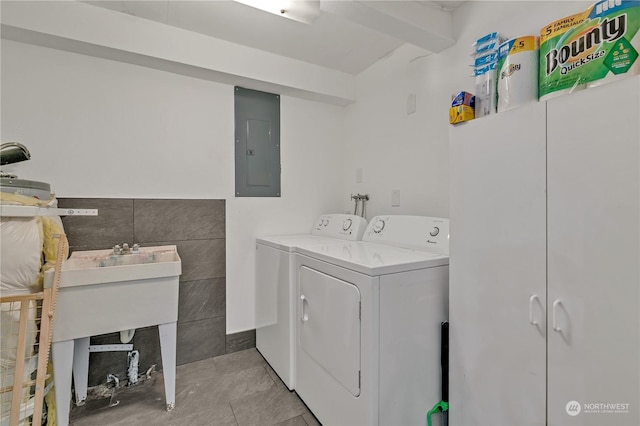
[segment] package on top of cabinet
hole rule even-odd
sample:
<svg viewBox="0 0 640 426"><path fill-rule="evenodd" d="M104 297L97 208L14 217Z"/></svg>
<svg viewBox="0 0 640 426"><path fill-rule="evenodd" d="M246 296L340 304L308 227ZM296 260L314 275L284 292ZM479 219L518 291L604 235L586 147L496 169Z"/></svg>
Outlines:
<svg viewBox="0 0 640 426"><path fill-rule="evenodd" d="M563 94L640 74L640 60L638 59L640 47L640 2L631 0L604 0L596 3L585 11L555 21L542 28L540 32L540 46L538 88L540 100L545 100Z"/></svg>
<svg viewBox="0 0 640 426"><path fill-rule="evenodd" d="M495 112L496 108L495 77L497 64L499 56L498 51L500 44L504 43L507 39L504 35L498 32L492 32L477 39L473 44L474 51L472 54L474 61L473 65L476 89L476 95L474 113L474 117L481 117Z"/></svg>
<svg viewBox="0 0 640 426"><path fill-rule="evenodd" d="M461 106L451 107L449 111L449 120L450 124L456 124L474 119L475 115L474 109L469 106L465 105L459 105Z"/></svg>
<svg viewBox="0 0 640 426"><path fill-rule="evenodd" d="M474 55L486 53L497 50L500 44L507 40L505 36L497 32L493 32L479 38L474 42L472 46L474 49Z"/></svg>
<svg viewBox="0 0 640 426"><path fill-rule="evenodd" d="M473 45L475 46L484 44L497 39L501 36L498 32L493 32L479 38L475 41Z"/></svg>
<svg viewBox="0 0 640 426"><path fill-rule="evenodd" d="M450 124L455 124L470 120L475 118L475 96L468 92L463 91L452 96L452 102L449 111L449 120Z"/></svg>
<svg viewBox="0 0 640 426"><path fill-rule="evenodd" d="M474 69L474 75L475 77L483 75L487 73L491 72L495 73L497 66L497 61L490 64L485 65L481 67L478 67Z"/></svg>
<svg viewBox="0 0 640 426"><path fill-rule="evenodd" d="M467 91L462 91L452 96L452 101L451 105L452 107L461 105L465 105L469 106L473 108L475 107L475 96Z"/></svg>
<svg viewBox="0 0 640 426"><path fill-rule="evenodd" d="M475 76L476 102L475 115L477 118L492 114L496 112L496 84L495 86L496 76L495 65L491 70L479 75Z"/></svg>
<svg viewBox="0 0 640 426"><path fill-rule="evenodd" d="M498 59L498 53L499 52L495 51L479 56L477 56L474 61L474 66L476 69L484 66L487 65L496 63Z"/></svg>
<svg viewBox="0 0 640 426"><path fill-rule="evenodd" d="M497 112L502 112L529 102L538 100L538 36L530 35L515 38L505 42L500 46L498 58L497 73Z"/></svg>

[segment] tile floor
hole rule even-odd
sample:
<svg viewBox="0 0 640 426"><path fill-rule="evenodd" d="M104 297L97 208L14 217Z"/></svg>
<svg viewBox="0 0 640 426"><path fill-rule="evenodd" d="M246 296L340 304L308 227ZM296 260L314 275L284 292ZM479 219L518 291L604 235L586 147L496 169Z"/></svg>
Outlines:
<svg viewBox="0 0 640 426"><path fill-rule="evenodd" d="M294 391L290 392L255 348L179 366L176 375L176 406L172 412L164 411L164 386L161 373L154 373L151 379L130 388L123 388L110 397L92 400L82 406L72 408L70 425L75 426L125 425L163 426L234 425L268 425L295 426L320 425Z"/></svg>

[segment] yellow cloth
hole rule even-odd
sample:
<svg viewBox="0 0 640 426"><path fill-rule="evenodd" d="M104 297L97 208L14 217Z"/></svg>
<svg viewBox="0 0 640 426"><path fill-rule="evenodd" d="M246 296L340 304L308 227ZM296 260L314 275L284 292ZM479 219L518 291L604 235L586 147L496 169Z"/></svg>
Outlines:
<svg viewBox="0 0 640 426"><path fill-rule="evenodd" d="M52 194L50 199L46 200L43 200L14 193L0 192L0 201L23 205L32 206L45 206L49 205L56 195Z"/></svg>
<svg viewBox="0 0 640 426"><path fill-rule="evenodd" d="M59 244L59 239L55 236L64 234L64 230L58 217L42 217L43 241L44 264L41 272L43 272L54 267L58 254L57 252ZM69 250L67 246L64 255L65 260L69 255Z"/></svg>

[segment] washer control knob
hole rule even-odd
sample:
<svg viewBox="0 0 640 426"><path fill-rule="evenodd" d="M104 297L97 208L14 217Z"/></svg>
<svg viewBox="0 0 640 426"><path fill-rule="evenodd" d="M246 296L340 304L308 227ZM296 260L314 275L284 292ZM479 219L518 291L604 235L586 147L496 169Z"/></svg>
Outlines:
<svg viewBox="0 0 640 426"><path fill-rule="evenodd" d="M438 227L434 227L432 231L430 233L431 236L434 237L438 235L440 231Z"/></svg>
<svg viewBox="0 0 640 426"><path fill-rule="evenodd" d="M385 221L381 219L378 219L376 223L373 226L373 232L379 234L384 229L385 225Z"/></svg>
<svg viewBox="0 0 640 426"><path fill-rule="evenodd" d="M352 219L346 219L343 224L343 230L346 231L350 229L352 225Z"/></svg>

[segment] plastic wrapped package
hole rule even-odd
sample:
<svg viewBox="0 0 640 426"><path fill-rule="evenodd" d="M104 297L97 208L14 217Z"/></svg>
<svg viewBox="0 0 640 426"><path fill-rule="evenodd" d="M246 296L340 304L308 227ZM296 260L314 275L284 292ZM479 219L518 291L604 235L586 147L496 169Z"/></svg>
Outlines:
<svg viewBox="0 0 640 426"><path fill-rule="evenodd" d="M40 274L44 235L41 218L19 217L2 217L0 223L1 252L0 261L0 291L4 294L24 293L38 291L41 283L38 278Z"/></svg>
<svg viewBox="0 0 640 426"><path fill-rule="evenodd" d="M473 43L474 69L475 84L476 88L475 113L476 118L491 114L496 112L496 88L495 83L496 77L496 67L498 59L498 49L501 43L505 42L507 37L497 32L492 32L479 38Z"/></svg>
<svg viewBox="0 0 640 426"><path fill-rule="evenodd" d="M42 288L44 270L53 268L57 255L58 240L53 236L64 233L61 219L56 216L51 217L0 217L0 294L4 296L40 292ZM3 303L0 307L0 388L11 387L17 360L18 334L21 310L19 302ZM38 315L38 308L35 301L30 301L28 305L26 339L26 362L24 366L24 380L28 380L36 367L37 358L34 354L38 329L36 322ZM0 192L0 200L3 204L26 205L43 205L57 208L57 200L54 198L44 201L20 195ZM3 392L0 396L0 426L7 424L13 392ZM22 400L28 400L27 392L23 391ZM64 257L68 257L68 249Z"/></svg>
<svg viewBox="0 0 640 426"><path fill-rule="evenodd" d="M27 218L11 217L2 217L0 224L0 290L5 294L10 294L41 291L42 287L42 272L50 268L56 258L57 242L55 235L64 233L62 222L59 216ZM16 194L0 193L0 202L8 204L27 205L42 205L52 207L57 207L57 200L53 198L44 201ZM69 253L65 253L66 258Z"/></svg>
<svg viewBox="0 0 640 426"><path fill-rule="evenodd" d="M497 111L501 112L538 100L538 37L533 35L518 37L505 42L500 46L498 60L496 79L497 79Z"/></svg>

